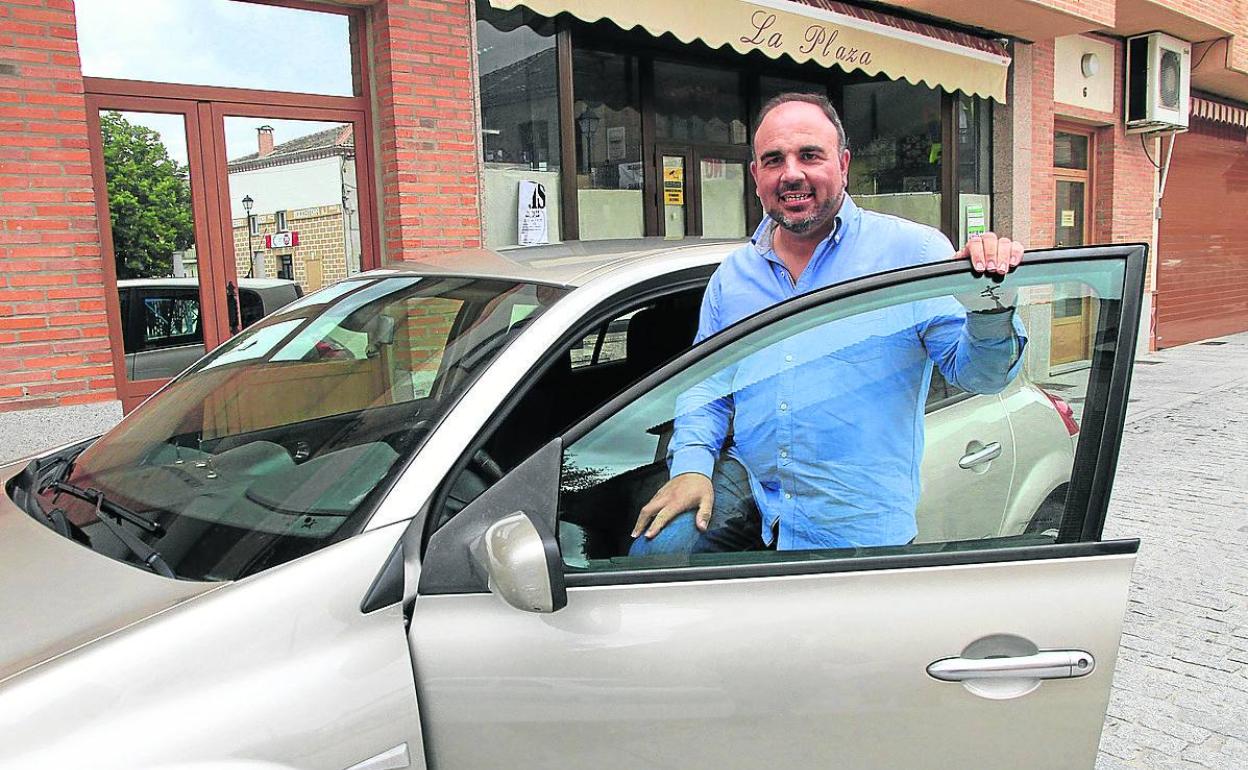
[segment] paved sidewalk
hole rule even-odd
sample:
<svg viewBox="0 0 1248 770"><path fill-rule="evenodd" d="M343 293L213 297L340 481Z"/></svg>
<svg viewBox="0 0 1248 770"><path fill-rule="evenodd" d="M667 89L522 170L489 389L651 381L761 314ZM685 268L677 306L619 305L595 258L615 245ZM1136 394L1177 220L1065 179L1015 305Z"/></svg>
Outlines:
<svg viewBox="0 0 1248 770"><path fill-rule="evenodd" d="M1140 537L1142 544L1135 572L1097 770L1193 768L1248 769L1248 333L1219 339L1220 345L1196 344L1168 350L1137 361L1127 425L1106 528L1106 537Z"/></svg>
<svg viewBox="0 0 1248 770"><path fill-rule="evenodd" d="M0 412L0 463L6 463L46 449L103 433L117 423L122 417L120 400L99 403L9 412Z"/></svg>

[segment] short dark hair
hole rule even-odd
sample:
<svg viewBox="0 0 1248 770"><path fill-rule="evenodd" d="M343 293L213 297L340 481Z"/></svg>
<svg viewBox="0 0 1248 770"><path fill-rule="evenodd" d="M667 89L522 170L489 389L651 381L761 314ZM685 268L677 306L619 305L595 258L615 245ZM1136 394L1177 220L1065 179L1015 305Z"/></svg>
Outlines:
<svg viewBox="0 0 1248 770"><path fill-rule="evenodd" d="M820 108L835 128L837 132L841 150L848 149L847 137L839 115L835 108L827 97L821 94L797 92L788 92L777 95L766 102L761 109L757 120L759 126L769 112L786 103L797 102L812 104Z"/></svg>

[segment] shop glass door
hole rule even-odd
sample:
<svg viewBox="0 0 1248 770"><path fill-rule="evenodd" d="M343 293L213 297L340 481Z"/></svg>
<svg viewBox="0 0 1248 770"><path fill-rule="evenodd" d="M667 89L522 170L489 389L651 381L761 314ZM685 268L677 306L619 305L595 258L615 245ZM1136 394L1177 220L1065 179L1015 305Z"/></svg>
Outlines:
<svg viewBox="0 0 1248 770"><path fill-rule="evenodd" d="M125 98L100 99L88 98L88 114L93 126L92 158L97 180L97 205L100 221L110 223L101 232L106 274L111 271L116 292L106 295L107 322L112 340L114 373L120 398L128 405L138 402L229 335L227 290L211 258L200 118L195 102L169 99Z"/></svg>
<svg viewBox="0 0 1248 770"><path fill-rule="evenodd" d="M226 152L219 158L217 174L228 182L219 186L222 197L218 202L228 250L234 255L235 275L242 293L272 291L276 282L293 282L299 294L311 293L362 271L364 253L369 253L371 233L360 224L369 222L368 197L360 195L360 165L357 161L356 137L364 134L360 120L351 114L339 115L331 111L224 104L214 105L214 127Z"/></svg>
<svg viewBox="0 0 1248 770"><path fill-rule="evenodd" d="M698 184L701 219L701 236L707 238L743 239L749 235L747 205L748 161L738 157L732 158L716 157L719 153L700 154Z"/></svg>

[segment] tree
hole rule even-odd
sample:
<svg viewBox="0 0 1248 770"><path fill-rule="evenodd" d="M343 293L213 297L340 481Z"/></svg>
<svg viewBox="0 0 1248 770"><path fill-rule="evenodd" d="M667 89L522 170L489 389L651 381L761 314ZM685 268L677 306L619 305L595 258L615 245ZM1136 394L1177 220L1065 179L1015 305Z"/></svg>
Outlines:
<svg viewBox="0 0 1248 770"><path fill-rule="evenodd" d="M172 254L189 248L194 242L194 229L187 169L171 159L157 131L128 122L121 114L109 111L100 115L112 235L118 278L157 277L172 275Z"/></svg>

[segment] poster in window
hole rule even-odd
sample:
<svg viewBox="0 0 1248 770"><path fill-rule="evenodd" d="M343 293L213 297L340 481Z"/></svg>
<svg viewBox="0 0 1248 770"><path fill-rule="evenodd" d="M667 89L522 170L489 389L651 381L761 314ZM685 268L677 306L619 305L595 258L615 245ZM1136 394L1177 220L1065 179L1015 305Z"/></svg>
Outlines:
<svg viewBox="0 0 1248 770"><path fill-rule="evenodd" d="M524 180L518 183L519 190L518 203L518 245L525 246L549 243L548 220L546 205L546 189L540 182Z"/></svg>
<svg viewBox="0 0 1248 770"><path fill-rule="evenodd" d="M606 129L606 139L607 145L606 149L608 161L616 161L623 160L626 156L626 126L613 126Z"/></svg>

